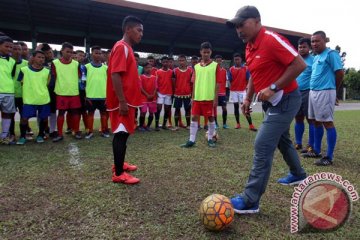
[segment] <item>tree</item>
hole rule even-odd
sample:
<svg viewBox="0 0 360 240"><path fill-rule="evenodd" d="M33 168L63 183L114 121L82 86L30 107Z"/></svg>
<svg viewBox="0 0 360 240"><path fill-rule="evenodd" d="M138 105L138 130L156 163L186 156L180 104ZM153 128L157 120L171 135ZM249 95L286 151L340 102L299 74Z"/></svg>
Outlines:
<svg viewBox="0 0 360 240"><path fill-rule="evenodd" d="M357 71L353 68L351 68L346 70L346 73L344 77L344 83L347 89L348 93L348 98L353 99L360 99L360 71Z"/></svg>

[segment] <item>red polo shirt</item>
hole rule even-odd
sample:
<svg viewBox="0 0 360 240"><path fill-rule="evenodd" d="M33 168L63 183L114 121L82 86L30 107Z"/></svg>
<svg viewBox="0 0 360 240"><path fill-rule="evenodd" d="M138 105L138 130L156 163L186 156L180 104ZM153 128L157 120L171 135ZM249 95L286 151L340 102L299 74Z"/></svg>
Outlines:
<svg viewBox="0 0 360 240"><path fill-rule="evenodd" d="M246 47L246 60L252 79L254 87L256 92L268 87L279 79L293 60L299 55L286 38L276 33L269 31L262 27L257 36L254 43L248 43ZM288 85L283 88L285 94L294 91L298 86L295 78Z"/></svg>

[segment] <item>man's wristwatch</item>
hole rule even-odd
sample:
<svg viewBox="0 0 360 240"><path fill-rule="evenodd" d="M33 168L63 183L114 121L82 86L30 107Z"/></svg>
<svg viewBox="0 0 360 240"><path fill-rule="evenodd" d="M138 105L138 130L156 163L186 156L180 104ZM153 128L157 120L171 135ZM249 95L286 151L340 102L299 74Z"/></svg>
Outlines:
<svg viewBox="0 0 360 240"><path fill-rule="evenodd" d="M270 90L275 91L273 92L277 92L279 90L276 84L271 84L270 86Z"/></svg>

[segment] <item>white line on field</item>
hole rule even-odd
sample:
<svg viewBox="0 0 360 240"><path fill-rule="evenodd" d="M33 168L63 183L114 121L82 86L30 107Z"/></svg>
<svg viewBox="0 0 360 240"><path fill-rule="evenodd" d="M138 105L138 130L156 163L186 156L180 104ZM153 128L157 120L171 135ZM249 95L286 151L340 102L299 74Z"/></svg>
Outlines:
<svg viewBox="0 0 360 240"><path fill-rule="evenodd" d="M74 168L80 170L83 163L82 162L80 158L80 152L78 147L76 143L70 143L69 146L68 151L70 156L69 161L70 165Z"/></svg>

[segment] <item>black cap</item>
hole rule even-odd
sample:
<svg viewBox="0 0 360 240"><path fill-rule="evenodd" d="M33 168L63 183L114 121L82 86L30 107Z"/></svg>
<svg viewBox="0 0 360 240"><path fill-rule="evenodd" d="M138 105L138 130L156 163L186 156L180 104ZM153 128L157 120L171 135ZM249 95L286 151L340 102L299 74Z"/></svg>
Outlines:
<svg viewBox="0 0 360 240"><path fill-rule="evenodd" d="M249 18L260 18L260 14L257 8L253 6L244 6L238 10L234 18L227 21L226 24L228 27L233 28L238 24L242 23L244 21Z"/></svg>

